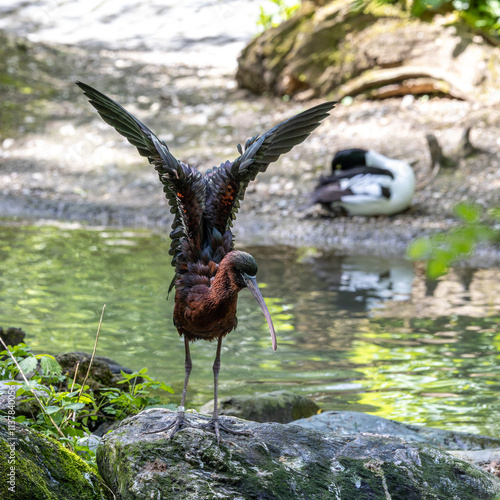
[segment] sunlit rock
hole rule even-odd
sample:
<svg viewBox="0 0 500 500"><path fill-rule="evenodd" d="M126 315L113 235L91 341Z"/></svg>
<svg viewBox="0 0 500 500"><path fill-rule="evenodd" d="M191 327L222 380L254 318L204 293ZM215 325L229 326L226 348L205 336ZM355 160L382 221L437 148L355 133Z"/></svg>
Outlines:
<svg viewBox="0 0 500 500"><path fill-rule="evenodd" d="M12 500L42 499L61 500L104 500L111 499L112 495L92 468L76 455L65 448L53 439L47 438L23 425L17 424L4 418L0 418L0 498Z"/></svg>
<svg viewBox="0 0 500 500"><path fill-rule="evenodd" d="M332 95L337 99L362 95L369 98L384 98L408 95L439 94L465 100L499 102L498 86L500 82L498 72L494 71L500 59L500 50L464 23L456 22L455 18L436 17L432 22L424 22L395 7L391 8L349 0L334 0L321 7L316 7L305 1L292 18L273 28L267 30L249 43L240 56L236 78L240 86L258 93L272 92L277 95L295 96L299 99L321 96Z"/></svg>
<svg viewBox="0 0 500 500"><path fill-rule="evenodd" d="M410 442L424 443L448 450L481 450L489 448L500 448L500 439L491 437L461 432L449 431L431 427L407 424L360 412L350 411L330 411L292 422L292 424L319 431L328 432L344 435L350 435L358 433L367 433L383 435L400 438Z"/></svg>
<svg viewBox="0 0 500 500"><path fill-rule="evenodd" d="M310 417L319 411L320 409L313 401L303 396L287 391L273 391L275 392L261 394L228 396L219 399L219 415L233 416L257 422L272 422L287 423L297 419ZM209 414L213 412L213 400L204 405L200 410L200 413Z"/></svg>
<svg viewBox="0 0 500 500"><path fill-rule="evenodd" d="M170 441L165 433L149 434L143 433L165 425L176 414L164 409L150 409L122 422L118 429L105 436L97 452L99 472L116 496L124 500L152 498L198 500L218 498L246 499L255 498L283 499L298 498L330 499L383 498L401 499L406 498L492 499L500 493L500 481L492 475L482 471L436 448L422 444L409 443L397 438L359 434L347 436L319 432L297 426L274 423L257 423L221 416L221 422L238 430L248 431L249 435L237 435L222 433L219 447L214 434L203 429L190 427L176 434ZM196 425L209 418L188 413L189 421Z"/></svg>

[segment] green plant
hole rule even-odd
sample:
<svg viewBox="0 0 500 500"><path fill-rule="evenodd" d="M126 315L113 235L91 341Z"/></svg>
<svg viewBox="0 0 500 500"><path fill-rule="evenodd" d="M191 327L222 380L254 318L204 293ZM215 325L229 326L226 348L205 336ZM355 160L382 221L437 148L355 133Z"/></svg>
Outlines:
<svg viewBox="0 0 500 500"><path fill-rule="evenodd" d="M409 10L413 16L426 21L431 21L437 14L454 14L457 19L460 19L475 29L480 30L487 35L490 41L497 43L500 41L500 0L395 0L375 0L375 3L384 4L399 4L404 11ZM365 0L365 5L373 2L373 0Z"/></svg>
<svg viewBox="0 0 500 500"><path fill-rule="evenodd" d="M257 25L260 31L265 31L265 30L278 25L282 22L290 18L300 6L300 1L296 0L271 0L274 8L269 11L265 10L261 5Z"/></svg>
<svg viewBox="0 0 500 500"><path fill-rule="evenodd" d="M415 260L427 260L427 273L429 277L436 278L446 273L454 263L473 254L478 244L484 241L500 241L500 230L481 222L482 210L480 206L471 204L461 203L455 207L455 213L462 223L458 226L444 233L440 233L415 239L409 246L407 250L408 256ZM500 209L495 209L489 212L493 218L500 221Z"/></svg>
<svg viewBox="0 0 500 500"><path fill-rule="evenodd" d="M460 17L466 21L467 23L475 28L485 30L498 37L498 31L500 28L500 0L414 0L412 7L412 13L417 17L433 16L434 14L441 13L455 12Z"/></svg>
<svg viewBox="0 0 500 500"><path fill-rule="evenodd" d="M70 449L78 453L88 463L95 466L95 453L84 441L91 434L90 429L100 422L108 420L119 420L136 413L149 406L158 404L161 399L152 392L165 391L171 393L172 389L164 383L158 382L146 375L146 368L130 374L121 372L124 379L118 384L126 384L125 390L114 388L106 388L93 391L85 384L90 370L90 365L83 383L75 383L77 372L72 380L62 373L62 368L53 356L46 354L33 354L29 346L21 344L8 348L0 337L5 350L0 353L0 380L6 380L8 385L16 386L16 398L20 398L25 408L22 415L18 415L15 420L20 423L27 425L46 435L57 439ZM94 356L99 332L98 331L92 360ZM35 403L36 407L28 407L29 403Z"/></svg>
<svg viewBox="0 0 500 500"><path fill-rule="evenodd" d="M120 371L123 378L118 384L127 384L128 390L124 391L114 388L107 388L105 392L100 395L107 399L107 404L102 411L108 415L113 415L115 419L119 420L129 415L137 413L143 409L150 407L159 405L160 400L157 396L152 396L152 392L160 390L173 393L172 389L164 383L156 381L151 378L147 375L147 367L131 374ZM165 405L173 410L177 407L174 405ZM143 382L138 382L138 378L144 380Z"/></svg>

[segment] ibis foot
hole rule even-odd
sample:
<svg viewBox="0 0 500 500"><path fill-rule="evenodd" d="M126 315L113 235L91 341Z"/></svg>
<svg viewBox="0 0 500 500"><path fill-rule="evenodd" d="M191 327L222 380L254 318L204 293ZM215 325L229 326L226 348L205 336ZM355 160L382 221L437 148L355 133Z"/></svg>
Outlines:
<svg viewBox="0 0 500 500"><path fill-rule="evenodd" d="M239 430L234 429L221 423L218 418L212 418L208 422L198 425L197 427L202 429L207 428L212 428L215 434L217 439L217 443L220 443L220 430L227 433L237 435L246 435L248 436L253 435L249 431Z"/></svg>
<svg viewBox="0 0 500 500"><path fill-rule="evenodd" d="M188 423L187 419L185 419L185 411L178 410L177 415L173 421L166 426L159 429L154 430L145 432L142 434L154 434L169 431L167 435L167 439L172 439L175 434L179 431L186 427L191 427L195 428L196 426L192 424Z"/></svg>

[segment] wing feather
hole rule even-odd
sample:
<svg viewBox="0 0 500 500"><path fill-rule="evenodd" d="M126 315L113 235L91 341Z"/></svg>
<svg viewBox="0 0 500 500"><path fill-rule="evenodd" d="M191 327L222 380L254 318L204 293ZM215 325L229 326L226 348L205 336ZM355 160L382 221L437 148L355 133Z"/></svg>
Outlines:
<svg viewBox="0 0 500 500"><path fill-rule="evenodd" d="M335 102L325 102L292 117L275 126L260 136L254 136L245 143L245 151L241 153L241 145L238 149L241 154L234 162L227 162L207 172L206 176L207 190L206 215L208 220L222 233L230 228L239 208L239 203L244 197L246 189L249 183L254 180L258 173L266 170L269 164L277 160L281 155L286 153L306 139L314 129L320 125L321 121L329 115L329 111L334 107ZM224 199L223 203L219 203L222 195Z"/></svg>
<svg viewBox="0 0 500 500"><path fill-rule="evenodd" d="M167 145L162 141L145 125L119 104L92 87L82 82L76 82L105 122L112 126L132 144L136 147L141 155L147 157L158 173L160 180L164 185L164 191L174 217L171 234L171 245L169 253L173 256L172 263L176 270L176 276L186 270L186 259L183 255L183 245L190 249L199 248L203 237L203 228L202 219L205 206L205 182L202 175L195 169L177 160L170 152Z"/></svg>

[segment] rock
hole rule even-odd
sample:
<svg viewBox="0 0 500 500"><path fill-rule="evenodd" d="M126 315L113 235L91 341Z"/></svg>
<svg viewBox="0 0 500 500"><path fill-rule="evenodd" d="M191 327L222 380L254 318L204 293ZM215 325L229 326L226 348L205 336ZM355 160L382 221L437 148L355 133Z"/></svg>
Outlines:
<svg viewBox="0 0 500 500"><path fill-rule="evenodd" d="M128 384L118 384L118 380L124 380L120 372L133 373L130 369L121 366L114 361L106 357L96 356L93 361L89 377L86 382L92 390L96 391L105 387L116 387L123 391L128 391ZM10 396L16 393L17 387L9 384L13 381L0 380L0 412L5 412L9 404L9 396L14 400L16 416L25 416L29 418L35 418L40 411L37 401L28 394L24 394L18 397ZM65 373L66 371L72 380L75 375L76 366L79 362L77 381L82 383L87 371L91 355L83 352L71 352L57 355L56 358ZM89 427L92 431L96 427L96 434L100 436L112 427L113 422L109 420L103 420L100 415L97 420L89 422ZM35 390L40 397L46 397L47 393L42 390ZM138 382L143 381L142 377L138 377ZM34 372L26 376L30 379ZM19 385L23 382L16 380Z"/></svg>
<svg viewBox="0 0 500 500"><path fill-rule="evenodd" d="M257 423L222 416L220 421L239 430L248 431L252 435L232 435L222 432L220 447L216 442L215 434L199 428L188 428L176 434L172 440L167 439L165 433L142 434L163 425L176 414L166 409L151 409L123 421L119 428L104 437L97 451L97 461L100 474L119 499L126 500L151 498L197 500L220 498L241 499L340 499L344 500L365 499L428 499L465 500L492 499L500 493L500 481L496 477L431 446L419 443L409 443L397 438L362 434L346 436L306 429L300 426L275 423ZM189 421L199 423L208 419L196 414L187 414Z"/></svg>
<svg viewBox="0 0 500 500"><path fill-rule="evenodd" d="M8 385L10 381L6 380L0 380L0 412L6 413L12 401L15 397L15 393L18 389L14 386Z"/></svg>
<svg viewBox="0 0 500 500"><path fill-rule="evenodd" d="M449 450L482 450L492 448L500 448L500 439L491 437L459 432L449 431L423 426L411 425L359 412L349 411L343 411L339 412L329 411L305 419L295 420L292 424L324 432L332 432L337 434L348 435L360 433L370 433L400 438L410 442L425 443Z"/></svg>
<svg viewBox="0 0 500 500"><path fill-rule="evenodd" d="M95 471L76 455L65 448L53 439L47 438L27 427L5 419L0 419L0 476L2 480L0 484L0 498L12 500L40 499L59 500L77 499L82 500L103 500L112 498L111 494Z"/></svg>
<svg viewBox="0 0 500 500"><path fill-rule="evenodd" d="M257 422L269 422L288 423L301 418L307 418L317 413L320 409L313 401L300 395L285 391L276 391L271 393L257 394L252 396L244 395L230 396L219 398L219 415L233 416ZM213 413L213 400L204 405L200 410L200 413L209 414Z"/></svg>
<svg viewBox="0 0 500 500"><path fill-rule="evenodd" d="M500 460L495 460L495 461L488 463L483 466L483 469L490 473L494 474L495 476L500 477Z"/></svg>
<svg viewBox="0 0 500 500"><path fill-rule="evenodd" d="M5 332L1 326L0 329L0 336L7 346L14 346L24 342L26 334L21 328L9 327ZM0 351L4 350L3 346L0 346Z"/></svg>
<svg viewBox="0 0 500 500"><path fill-rule="evenodd" d="M354 0L334 0L319 8L305 2L292 18L278 26L267 30L248 44L238 60L237 82L240 86L258 93L272 92L277 95L331 95L335 99L359 95L371 98L383 98L408 95L439 94L466 100L487 101L491 104L500 102L500 96L496 90L500 82L500 75L488 69L497 66L500 59L500 49L491 45L466 24L437 16L433 22L424 22L411 17L409 13L397 8L369 7Z"/></svg>
<svg viewBox="0 0 500 500"><path fill-rule="evenodd" d="M121 366L116 362L107 357L99 356L95 356L93 360L89 376L86 382L91 389L95 390L104 387L116 386L117 382L123 379L120 372L131 373L133 372L129 369ZM77 364L79 364L77 376L77 382L82 383L86 375L91 357L91 354L83 352L77 351L73 352L57 354L56 359L61 366L64 372L67 372L70 379L74 379ZM122 390L127 390L127 385L121 384L117 386ZM142 382L142 378L138 377L138 382Z"/></svg>
<svg viewBox="0 0 500 500"><path fill-rule="evenodd" d="M500 464L500 447L495 449L475 450L452 450L448 452L459 459L473 464L477 466L483 466L487 471L490 467L496 471L489 471L500 477L500 468L498 467Z"/></svg>
<svg viewBox="0 0 500 500"><path fill-rule="evenodd" d="M67 353L62 353L56 356L56 359L65 373L66 371L70 379L74 379L76 374L76 381L81 384L85 378L89 366L91 355L83 352L71 352ZM102 387L109 387L112 382L113 376L109 366L107 363L95 357L92 364L88 378L86 382L91 389L98 389ZM76 373L76 369L78 364L78 372Z"/></svg>
<svg viewBox="0 0 500 500"><path fill-rule="evenodd" d="M22 383L16 380L17 385L9 385L14 381L6 380L0 380L0 412L6 413L12 402L14 400L15 416L25 416L29 418L34 418L40 411L37 401L28 394L24 394L20 396L15 395L18 388ZM38 396L42 397L46 397L46 392L39 390L35 390Z"/></svg>
<svg viewBox="0 0 500 500"><path fill-rule="evenodd" d="M100 443L101 439L101 437L93 433L88 435L84 437L78 438L77 442L79 446L86 446L91 450L95 452L97 449Z"/></svg>

